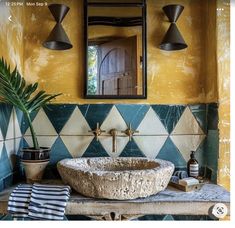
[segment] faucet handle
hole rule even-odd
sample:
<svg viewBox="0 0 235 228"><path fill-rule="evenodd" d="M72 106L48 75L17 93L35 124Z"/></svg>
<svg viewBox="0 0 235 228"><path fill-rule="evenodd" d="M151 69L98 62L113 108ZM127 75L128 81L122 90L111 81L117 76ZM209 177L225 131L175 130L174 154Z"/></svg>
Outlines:
<svg viewBox="0 0 235 228"><path fill-rule="evenodd" d="M106 131L101 129L98 122L97 121L96 129L87 131L90 132L94 133L95 136L97 141L98 141L98 137L104 132L106 132Z"/></svg>
<svg viewBox="0 0 235 228"><path fill-rule="evenodd" d="M128 127L125 131L122 131L122 133L124 133L129 137L129 141L131 141L132 138L135 133L139 133L139 131L135 130L132 129L131 124L131 122Z"/></svg>

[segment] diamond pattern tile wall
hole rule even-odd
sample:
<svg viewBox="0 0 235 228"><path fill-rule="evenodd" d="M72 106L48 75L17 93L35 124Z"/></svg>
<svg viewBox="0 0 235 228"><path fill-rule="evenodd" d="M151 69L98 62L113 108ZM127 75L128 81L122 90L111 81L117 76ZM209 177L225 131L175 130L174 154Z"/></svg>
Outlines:
<svg viewBox="0 0 235 228"><path fill-rule="evenodd" d="M13 169L13 168L15 164L16 157L13 155L16 155L18 153L20 145L21 139L22 138L15 138L17 139L6 140L5 142L5 146L7 153L12 169Z"/></svg>
<svg viewBox="0 0 235 228"><path fill-rule="evenodd" d="M187 107L183 113L177 124L174 129L172 133L172 135L180 135L185 134L183 135L192 134L204 134L204 133L200 127L197 121L191 111L189 107Z"/></svg>
<svg viewBox="0 0 235 228"><path fill-rule="evenodd" d="M116 148L114 153L113 150L112 145L113 147L112 137L108 136L100 136L99 139L100 142L103 147L106 151L110 157L118 157L121 153L127 144L129 140L128 137L117 137L116 140Z"/></svg>
<svg viewBox="0 0 235 228"><path fill-rule="evenodd" d="M182 155L176 146L172 141L170 137L168 137L158 154L156 158L162 159L164 160L168 160L172 162L177 167L181 168L186 167L186 162L183 157Z"/></svg>
<svg viewBox="0 0 235 228"><path fill-rule="evenodd" d="M117 104L116 107L120 113L122 117L128 126L130 123L133 129L137 129L139 125L148 111L150 107L150 105L141 104L141 105L133 105Z"/></svg>
<svg viewBox="0 0 235 228"><path fill-rule="evenodd" d="M87 104L85 105L80 105L78 106L81 112L88 123L90 127L90 128L95 129L96 127L97 122L101 125L106 118L113 106L112 104L98 104L100 105L94 104Z"/></svg>
<svg viewBox="0 0 235 228"><path fill-rule="evenodd" d="M127 105L123 104L113 105L109 104L83 105L64 105L54 105L57 107L50 106L51 110L60 110L54 116L52 111L45 110L39 111L33 122L37 128L37 122L44 122L47 127L47 132L40 130L39 141L43 146L50 146L57 149L59 144L63 145L67 150L63 149L58 157L63 158L63 152L65 157L69 157L67 153L72 157L89 156L110 156L114 157L121 156L145 156L150 158L154 158L158 157L170 160L178 167L184 167L189 157L190 150L196 150L205 138L205 135L200 125L204 124L203 117L203 107L197 106L151 105ZM88 131L95 128L98 121L102 129L107 131L99 137L98 143L94 138L94 135ZM131 143L125 134L121 132L127 129L129 123L131 123L133 128L140 132L135 134ZM116 152L112 153L112 138L109 132L114 128L118 130L117 145ZM27 143L31 145L28 129L25 136ZM197 111L197 107L201 109L198 111L199 117L194 115ZM62 121L59 125L57 123L62 117ZM49 125L48 121L54 123ZM56 156L55 151L52 156Z"/></svg>
<svg viewBox="0 0 235 228"><path fill-rule="evenodd" d="M105 130L107 132L103 134L111 136L110 135L109 133L111 129L117 129L119 131L118 134L119 135L124 135L122 136L126 135L120 131L125 131L127 127L127 125L123 119L121 115L115 106L113 106L108 115L104 121L101 126L101 129Z"/></svg>
<svg viewBox="0 0 235 228"><path fill-rule="evenodd" d="M149 158L156 158L160 150L164 144L168 136L160 135L162 136L158 135L160 136L135 136L133 137L136 143L145 156Z"/></svg>
<svg viewBox="0 0 235 228"><path fill-rule="evenodd" d="M108 115L101 126L101 129L106 131L103 135L99 137L99 140L101 144L108 154L112 157L118 157L121 153L122 151L125 147L128 142L128 138L123 136L125 136L125 134L121 132L127 130L127 125L123 119L121 115L115 106L113 106ZM116 139L117 140L116 147L116 152L113 152L112 144L113 145L111 134L110 136L109 132L113 129L115 129L118 131Z"/></svg>
<svg viewBox="0 0 235 228"><path fill-rule="evenodd" d="M14 137L14 132L15 134L14 129L14 120L15 122L14 117L14 109L12 109L8 124L6 135L5 139L7 140L8 139L13 139Z"/></svg>
<svg viewBox="0 0 235 228"><path fill-rule="evenodd" d="M80 136L76 135L78 136L61 136L61 138L63 142L67 148L69 152L73 158L81 157L88 147L89 145L92 141L94 137L95 136Z"/></svg>
<svg viewBox="0 0 235 228"><path fill-rule="evenodd" d="M79 109L76 107L69 119L63 128L60 133L60 135L94 135L88 131L92 130L91 129L88 124L86 120Z"/></svg>
<svg viewBox="0 0 235 228"><path fill-rule="evenodd" d="M165 128L161 121L160 121L158 116L156 114L152 108L150 108L144 117L139 126L137 129L139 131L139 135L168 135L168 133Z"/></svg>
<svg viewBox="0 0 235 228"><path fill-rule="evenodd" d="M39 135L41 136L37 136L38 142L41 147L52 147L56 140L58 136L51 136L49 135L45 136ZM30 136L24 136L24 138L29 146L32 147L33 145L32 137Z"/></svg>
<svg viewBox="0 0 235 228"><path fill-rule="evenodd" d="M196 151L197 149L205 138L205 135L174 135L170 136L172 140L179 150L181 154L187 163L188 159L189 161L190 155L190 151Z"/></svg>
<svg viewBox="0 0 235 228"><path fill-rule="evenodd" d="M0 103L0 126L2 133L3 137L5 138L6 136L9 122L12 111L12 109L13 109L11 105L7 105L7 104Z"/></svg>
<svg viewBox="0 0 235 228"><path fill-rule="evenodd" d="M57 105L49 105L45 108L44 109L45 112L55 129L58 135L72 114L77 105L73 104L64 104L60 105L55 104Z"/></svg>
<svg viewBox="0 0 235 228"><path fill-rule="evenodd" d="M175 127L179 120L186 107L187 106L179 105L153 105L151 106L156 113L166 129L167 129L168 133L170 134Z"/></svg>
<svg viewBox="0 0 235 228"><path fill-rule="evenodd" d="M34 119L32 123L37 136L57 136L57 133L51 122L47 116L43 109L40 109L38 113ZM25 134L27 136L31 135L30 130L29 128L28 128Z"/></svg>

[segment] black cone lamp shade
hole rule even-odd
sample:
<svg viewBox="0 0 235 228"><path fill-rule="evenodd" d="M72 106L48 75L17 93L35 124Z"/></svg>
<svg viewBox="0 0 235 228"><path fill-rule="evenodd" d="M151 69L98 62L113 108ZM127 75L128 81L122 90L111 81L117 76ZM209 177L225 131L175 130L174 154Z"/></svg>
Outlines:
<svg viewBox="0 0 235 228"><path fill-rule="evenodd" d="M183 6L179 5L168 5L164 7L163 6L163 10L167 16L171 24L165 36L164 37L162 42L159 47L160 47L160 49L168 51L179 50L186 48L187 48L187 45L184 40L180 32L177 27L176 22L181 14L184 8Z"/></svg>
<svg viewBox="0 0 235 228"><path fill-rule="evenodd" d="M64 18L68 12L70 8L65 5L61 4L52 4L47 7L50 9L50 10L57 23L56 24L46 41L43 44L43 46L49 49L58 50L64 50L69 49L73 47L66 33L61 24Z"/></svg>

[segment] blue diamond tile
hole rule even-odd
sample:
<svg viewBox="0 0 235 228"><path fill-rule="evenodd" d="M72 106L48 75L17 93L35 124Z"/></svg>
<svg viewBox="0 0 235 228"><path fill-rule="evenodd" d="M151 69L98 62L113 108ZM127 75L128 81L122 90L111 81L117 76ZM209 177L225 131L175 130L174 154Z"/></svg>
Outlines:
<svg viewBox="0 0 235 228"><path fill-rule="evenodd" d="M45 112L55 129L58 134L59 134L62 129L72 114L74 110L76 107L76 105L68 104L58 104L60 105L55 104L53 105L47 105L44 109Z"/></svg>
<svg viewBox="0 0 235 228"><path fill-rule="evenodd" d="M0 192L4 190L4 183L3 179L0 179ZM1 221L1 217L0 215L0 219Z"/></svg>
<svg viewBox="0 0 235 228"><path fill-rule="evenodd" d="M210 130L217 130L218 128L218 104L214 103L210 103L212 104L208 104L207 111L208 109L207 116L207 129Z"/></svg>
<svg viewBox="0 0 235 228"><path fill-rule="evenodd" d="M23 149L24 148L30 147L26 140L23 138L20 145Z"/></svg>
<svg viewBox="0 0 235 228"><path fill-rule="evenodd" d="M22 134L26 134L25 133L29 126L28 122L26 118L23 118L21 122L19 122ZM34 112L30 114L31 119L32 123L33 121L37 115L38 111L36 112Z"/></svg>
<svg viewBox="0 0 235 228"><path fill-rule="evenodd" d="M6 177L7 176L12 173L12 170L9 158L8 159L7 151L5 146L4 144L2 151L2 153L0 159L0 179L2 179Z"/></svg>
<svg viewBox="0 0 235 228"><path fill-rule="evenodd" d="M176 167L183 167L187 166L187 165L184 159L179 151L170 138L169 136L168 138L161 149L156 158L171 161L175 166Z"/></svg>
<svg viewBox="0 0 235 228"><path fill-rule="evenodd" d="M9 121L11 116L11 114L13 107L10 105L2 103L0 103L0 124L1 122L0 129L1 127L3 137L5 138L7 133Z"/></svg>
<svg viewBox="0 0 235 228"><path fill-rule="evenodd" d="M206 132L207 126L206 127L207 123L207 115L206 104L200 104L198 105L190 105L189 107L192 113L196 119L199 125L204 132Z"/></svg>
<svg viewBox="0 0 235 228"><path fill-rule="evenodd" d="M60 137L58 137L53 145L51 149L50 158L50 165L54 165L59 161L66 158L72 158L72 157L68 150L64 144Z"/></svg>
<svg viewBox="0 0 235 228"><path fill-rule="evenodd" d="M86 105L80 105L78 106L81 112L85 118L89 125L91 129L95 129L96 127L96 125L97 121L100 125L101 126L103 122L108 115L110 111L113 106L112 104L90 104Z"/></svg>
<svg viewBox="0 0 235 228"><path fill-rule="evenodd" d="M195 157L199 163L199 166L202 167L206 166L206 162L208 155L206 149L206 140L204 139L200 144L197 149L195 155Z"/></svg>
<svg viewBox="0 0 235 228"><path fill-rule="evenodd" d="M133 139L131 140L133 141L129 141L125 147L120 155L120 157L145 157L145 156L141 151Z"/></svg>
<svg viewBox="0 0 235 228"><path fill-rule="evenodd" d="M95 137L88 147L82 156L83 157L109 157L108 153L105 150L102 146L99 141L96 141Z"/></svg>
<svg viewBox="0 0 235 228"><path fill-rule="evenodd" d="M24 121L24 115L22 111L17 108L15 108L16 116L17 119L20 127L22 126L22 122Z"/></svg>
<svg viewBox="0 0 235 228"><path fill-rule="evenodd" d="M11 172L11 174L4 178L4 187L5 189L10 187L11 185L12 187L13 179L13 175Z"/></svg>
<svg viewBox="0 0 235 228"><path fill-rule="evenodd" d="M116 107L120 113L127 125L128 125L131 123L133 129L137 129L139 125L145 116L148 111L150 107L149 105L145 105L125 104L117 104Z"/></svg>
<svg viewBox="0 0 235 228"><path fill-rule="evenodd" d="M206 140L205 146L206 156L204 157L206 164L206 166L212 170L212 174L211 179L213 182L216 182L217 178L218 161L219 153L219 131L217 130L208 130L208 134Z"/></svg>
<svg viewBox="0 0 235 228"><path fill-rule="evenodd" d="M176 105L169 106L171 105L152 105L153 110L154 110L165 127L170 134L176 125L185 109L185 106L180 105L174 106Z"/></svg>

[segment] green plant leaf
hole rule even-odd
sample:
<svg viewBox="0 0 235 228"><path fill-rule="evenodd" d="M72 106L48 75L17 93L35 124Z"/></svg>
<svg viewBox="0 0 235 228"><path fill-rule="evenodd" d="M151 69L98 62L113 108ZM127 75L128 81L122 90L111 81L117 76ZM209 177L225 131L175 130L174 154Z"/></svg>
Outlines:
<svg viewBox="0 0 235 228"><path fill-rule="evenodd" d="M49 94L42 90L35 93L38 88L38 83L30 84L27 85L25 79L21 76L16 67L11 73L10 67L2 57L0 63L0 100L5 102L11 104L22 111L25 115L28 120L35 149L39 148L38 142L32 125L32 121L30 118L30 113L34 111L38 111L39 109L43 107L53 99L62 94L57 94L53 95Z"/></svg>

